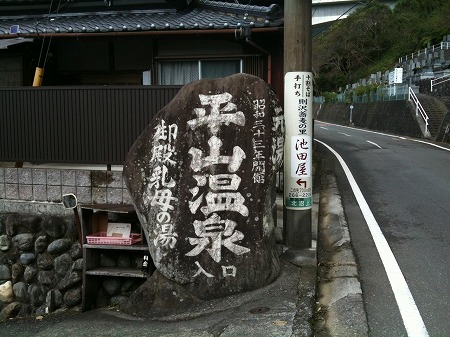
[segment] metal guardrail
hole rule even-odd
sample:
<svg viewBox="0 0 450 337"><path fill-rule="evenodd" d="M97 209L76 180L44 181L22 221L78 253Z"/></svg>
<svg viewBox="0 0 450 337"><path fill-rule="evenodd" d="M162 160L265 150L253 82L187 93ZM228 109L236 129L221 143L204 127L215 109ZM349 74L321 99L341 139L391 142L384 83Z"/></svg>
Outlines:
<svg viewBox="0 0 450 337"><path fill-rule="evenodd" d="M441 84L450 80L450 74L449 74L442 76L438 78L434 79L431 80L431 92L433 92L433 87L437 85Z"/></svg>
<svg viewBox="0 0 450 337"><path fill-rule="evenodd" d="M441 43L434 45L424 49L418 51L409 55L403 56L398 59L399 63L403 63L401 62L406 61L409 59L413 59L422 55L426 55L427 53L436 51L437 50L446 50L450 49L450 42L446 42L442 41Z"/></svg>
<svg viewBox="0 0 450 337"><path fill-rule="evenodd" d="M425 134L429 133L428 132L428 122L429 118L425 111L416 95L411 87L409 89L409 97L408 99L413 102L415 106L416 116L417 117L419 116L419 112L421 116L425 123Z"/></svg>

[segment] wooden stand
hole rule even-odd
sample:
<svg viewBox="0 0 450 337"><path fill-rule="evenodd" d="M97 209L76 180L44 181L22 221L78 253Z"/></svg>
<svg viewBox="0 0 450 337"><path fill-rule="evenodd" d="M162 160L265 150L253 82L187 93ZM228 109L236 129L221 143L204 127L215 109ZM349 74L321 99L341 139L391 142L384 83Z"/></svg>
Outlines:
<svg viewBox="0 0 450 337"><path fill-rule="evenodd" d="M133 205L113 204L92 204L88 205L78 205L78 211L80 215L83 244L83 277L82 300L82 311L95 309L97 295L101 285L102 277L112 277L147 278L149 275L142 270L142 266L138 265L131 267L101 267L101 258L102 254L117 255L128 255L132 261L149 254L148 247L135 211ZM142 238L142 242L138 244L130 245L92 244L88 243L87 236L106 230L107 222L126 222L132 224L132 232L137 233L141 233Z"/></svg>

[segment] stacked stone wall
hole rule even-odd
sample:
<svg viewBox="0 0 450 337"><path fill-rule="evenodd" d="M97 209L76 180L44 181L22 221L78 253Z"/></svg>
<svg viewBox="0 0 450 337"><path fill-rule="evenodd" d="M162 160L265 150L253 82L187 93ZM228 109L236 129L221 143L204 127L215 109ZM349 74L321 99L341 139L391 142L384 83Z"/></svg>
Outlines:
<svg viewBox="0 0 450 337"><path fill-rule="evenodd" d="M82 287L83 255L74 218L55 215L39 215L11 213L0 215L0 322L9 318L39 315L69 309L80 310L82 299ZM93 295L96 307L114 306L124 302L129 296L145 280L139 278L113 277L101 277L99 292ZM138 267L142 266L143 256L137 253L133 255L118 250L110 251L106 250L100 257L100 267Z"/></svg>
<svg viewBox="0 0 450 337"><path fill-rule="evenodd" d="M13 317L40 314L59 309L76 307L81 303L82 271L83 263L81 246L78 240L74 219L49 215L45 216L11 213L0 215L0 321Z"/></svg>
<svg viewBox="0 0 450 337"><path fill-rule="evenodd" d="M116 171L60 169L0 167L0 321L13 317L22 317L32 315L40 315L54 310L79 309L81 304L83 256L72 209L65 209L62 204L62 195L72 193L76 195L79 204L104 203L120 204L130 202L129 194L123 183L122 172ZM137 281L126 278L104 278L96 301L98 307L113 304L138 286ZM112 258L106 254L101 259L101 265L107 266L130 263L135 264L143 263L138 261L128 261L129 257L124 255Z"/></svg>

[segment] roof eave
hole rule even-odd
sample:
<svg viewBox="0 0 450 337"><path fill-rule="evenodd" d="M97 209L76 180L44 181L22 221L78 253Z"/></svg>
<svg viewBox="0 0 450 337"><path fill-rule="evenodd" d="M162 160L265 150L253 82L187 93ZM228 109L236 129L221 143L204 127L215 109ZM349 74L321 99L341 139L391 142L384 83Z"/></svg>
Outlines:
<svg viewBox="0 0 450 337"><path fill-rule="evenodd" d="M21 37L32 38L55 37L94 37L117 36L146 36L191 35L195 36L196 35L231 34L235 35L238 29L232 28L234 29L221 29L207 30L203 29L193 30L175 30L141 31L111 32L93 32L57 33L40 33L18 34L6 34L0 35L0 39L7 38L14 38ZM275 27L251 28L251 33L257 33L280 32L285 28L282 26Z"/></svg>

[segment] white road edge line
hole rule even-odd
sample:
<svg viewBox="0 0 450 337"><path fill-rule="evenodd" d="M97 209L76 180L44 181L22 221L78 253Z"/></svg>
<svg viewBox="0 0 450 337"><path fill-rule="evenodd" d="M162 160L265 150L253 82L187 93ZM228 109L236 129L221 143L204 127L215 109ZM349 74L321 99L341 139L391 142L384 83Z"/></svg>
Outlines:
<svg viewBox="0 0 450 337"><path fill-rule="evenodd" d="M376 134L390 137L399 139L412 141L436 147L450 152L450 149L436 144L421 140L417 139L409 138L403 136L399 136L375 131L358 128L335 124L327 122L328 125L336 126L346 128L357 130L364 132ZM325 123L318 120L315 122L320 123Z"/></svg>
<svg viewBox="0 0 450 337"><path fill-rule="evenodd" d="M335 150L325 143L316 139L314 140L323 145L334 154L340 163L346 175L364 217L369 229L386 272L398 306L400 311L405 328L409 337L425 337L429 336L428 332L404 277L388 243L381 230L374 216L349 168L341 156Z"/></svg>
<svg viewBox="0 0 450 337"><path fill-rule="evenodd" d="M371 141L366 140L366 142L367 142L379 148L380 149L381 149L383 148L376 143Z"/></svg>

